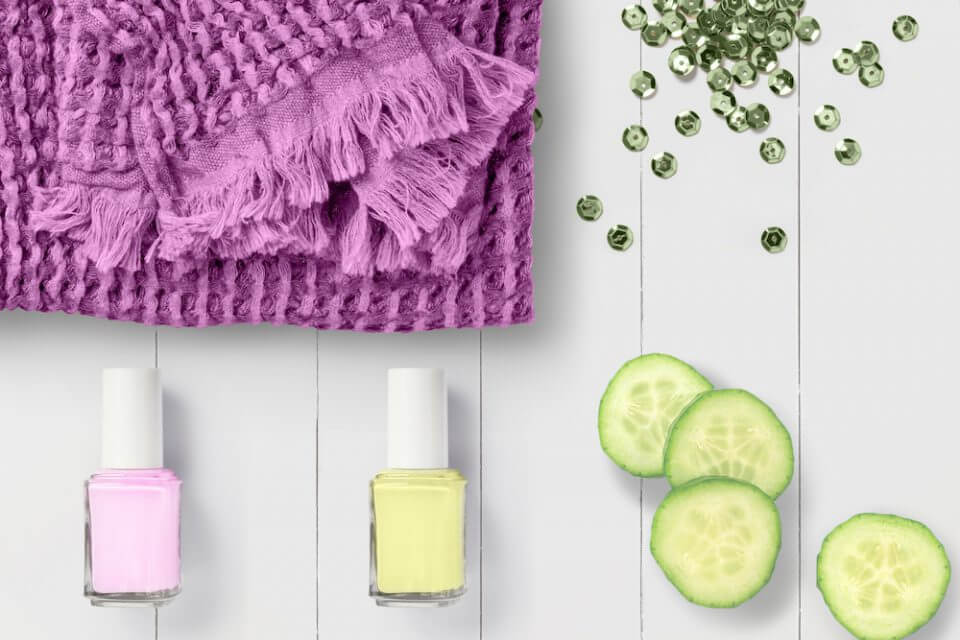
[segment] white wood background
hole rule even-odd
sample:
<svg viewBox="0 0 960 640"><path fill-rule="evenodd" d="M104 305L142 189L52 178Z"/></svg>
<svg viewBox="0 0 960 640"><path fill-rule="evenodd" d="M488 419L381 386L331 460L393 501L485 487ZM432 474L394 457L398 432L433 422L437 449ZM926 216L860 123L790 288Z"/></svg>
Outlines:
<svg viewBox="0 0 960 640"><path fill-rule="evenodd" d="M737 93L742 102L763 101L774 111L770 132L734 135L710 112L704 79L678 82L664 66L668 48L653 51L618 23L623 0L546 0L540 102L547 119L536 144L538 183L536 238L537 323L532 327L405 336L337 334L268 326L191 330L157 329L60 315L0 313L0 638L23 639L423 639L636 638L650 640L841 640L848 635L831 619L815 587L815 557L824 534L859 510L901 513L927 522L959 561L960 513L954 490L956 363L960 358L958 287L960 222L957 207L958 90L954 70L960 10L957 0L809 0L806 12L819 18L824 32L819 44L793 46L781 59L798 77L799 91L778 99L764 85ZM797 477L779 502L784 522L784 546L773 581L761 595L737 611L713 611L690 606L670 587L649 555L647 531L666 484L627 477L606 459L597 443L595 413L600 394L616 366L641 352L668 351L695 364L720 386L746 387L767 400L791 429L800 456ZM184 478L183 532L184 594L161 611L92 609L81 596L82 481L99 463L99 370L106 366L154 366L164 369L168 464ZM385 368L417 365L446 367L450 381L453 461L469 477L469 596L457 607L437 611L377 609L368 598L367 481L384 463ZM879 43L887 82L873 91L831 69L833 51L863 39ZM937 619L915 637L928 640L960 636L955 586ZM627 78L644 66L661 80L657 98L641 103L627 91ZM605 247L605 230L616 222L629 224L639 233L635 249L619 255ZM618 140L625 125L641 120L652 134L647 154L629 154ZM856 168L841 167L831 155L835 140L849 136L863 143L864 159ZM659 149L678 154L681 172L669 182L651 176L646 162ZM815 129L811 113L826 101L840 107L844 125L831 135ZM586 192L601 196L608 211L592 225L576 218L573 205ZM673 115L691 107L704 117L703 133L684 140L672 128ZM788 160L773 168L761 162L757 146L767 134L785 140ZM776 257L760 249L759 233L774 224L789 232L789 249ZM921 37L910 44L894 40L890 23L903 12L918 17Z"/></svg>

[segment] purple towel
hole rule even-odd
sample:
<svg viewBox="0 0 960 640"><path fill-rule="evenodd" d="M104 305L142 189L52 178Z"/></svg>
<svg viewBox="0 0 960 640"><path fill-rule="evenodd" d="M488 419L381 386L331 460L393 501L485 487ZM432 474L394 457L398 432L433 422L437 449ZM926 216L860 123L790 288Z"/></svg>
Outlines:
<svg viewBox="0 0 960 640"><path fill-rule="evenodd" d="M531 237L533 198L530 119L539 46L539 0L0 0L0 308L77 313L146 323L186 326L265 322L368 331L403 331L522 323L532 320Z"/></svg>

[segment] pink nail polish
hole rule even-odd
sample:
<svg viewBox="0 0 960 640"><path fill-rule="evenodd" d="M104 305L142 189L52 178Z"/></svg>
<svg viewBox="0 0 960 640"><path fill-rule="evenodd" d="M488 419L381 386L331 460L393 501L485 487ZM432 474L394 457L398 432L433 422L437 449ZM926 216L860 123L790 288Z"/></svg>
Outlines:
<svg viewBox="0 0 960 640"><path fill-rule="evenodd" d="M173 472L163 467L162 403L159 369L106 369L103 375L102 470L91 476L85 484L86 510L85 543L85 595L96 606L161 606L172 600L180 591L180 481Z"/></svg>

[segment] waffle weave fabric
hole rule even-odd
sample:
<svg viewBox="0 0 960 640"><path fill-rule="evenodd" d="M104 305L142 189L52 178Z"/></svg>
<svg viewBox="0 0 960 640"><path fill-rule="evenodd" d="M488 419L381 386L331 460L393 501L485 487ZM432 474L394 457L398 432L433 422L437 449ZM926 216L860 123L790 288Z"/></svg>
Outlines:
<svg viewBox="0 0 960 640"><path fill-rule="evenodd" d="M318 328L389 332L509 325L532 321L533 125L541 0L0 0L0 308L88 315L151 324L202 326L241 323L293 324Z"/></svg>

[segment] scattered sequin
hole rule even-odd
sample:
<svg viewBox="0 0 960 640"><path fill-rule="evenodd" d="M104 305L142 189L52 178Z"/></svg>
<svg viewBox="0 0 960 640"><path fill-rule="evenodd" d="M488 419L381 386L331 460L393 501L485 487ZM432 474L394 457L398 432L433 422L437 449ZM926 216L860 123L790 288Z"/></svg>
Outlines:
<svg viewBox="0 0 960 640"><path fill-rule="evenodd" d="M749 129L750 125L746 108L738 106L727 115L727 123L729 128L735 132L741 133Z"/></svg>
<svg viewBox="0 0 960 640"><path fill-rule="evenodd" d="M635 31L641 31L648 23L648 17L644 8L638 4L634 4L623 9L621 16L623 24L629 29Z"/></svg>
<svg viewBox="0 0 960 640"><path fill-rule="evenodd" d="M639 97L644 99L652 97L656 93L657 85L655 77L649 71L640 71L631 78L630 87L634 94Z"/></svg>
<svg viewBox="0 0 960 640"><path fill-rule="evenodd" d="M700 132L702 124L700 116L695 111L687 110L677 115L675 119L675 127L680 134L686 137L691 137Z"/></svg>
<svg viewBox="0 0 960 640"><path fill-rule="evenodd" d="M795 32L797 36L801 41L809 43L816 42L819 38L821 34L821 28L819 23L815 18L808 16L799 18L795 27Z"/></svg>
<svg viewBox="0 0 960 640"><path fill-rule="evenodd" d="M681 77L687 77L695 71L697 65L695 52L687 47L678 47L671 52L668 59L668 68L675 74Z"/></svg>
<svg viewBox="0 0 960 640"><path fill-rule="evenodd" d="M839 127L841 120L840 112L834 105L823 105L814 113L814 120L817 127L823 131L834 131Z"/></svg>
<svg viewBox="0 0 960 640"><path fill-rule="evenodd" d="M787 249L788 240L786 232L781 227L769 227L763 231L761 238L761 242L764 249L771 254L778 254L783 252Z"/></svg>
<svg viewBox="0 0 960 640"><path fill-rule="evenodd" d="M833 67L840 73L848 75L853 73L860 67L858 58L854 51L848 48L842 48L836 52L833 58Z"/></svg>
<svg viewBox="0 0 960 640"><path fill-rule="evenodd" d="M918 23L916 19L908 15L904 15L897 18L893 24L893 32L896 38L904 42L914 40L918 34Z"/></svg>
<svg viewBox="0 0 960 640"><path fill-rule="evenodd" d="M711 98L711 108L716 114L725 117L731 113L737 106L737 102L734 95L731 91L726 90L715 92Z"/></svg>
<svg viewBox="0 0 960 640"><path fill-rule="evenodd" d="M786 149L784 144L779 138L771 137L762 142L760 148L760 154L763 160L769 164L777 164L783 161L785 157Z"/></svg>
<svg viewBox="0 0 960 640"><path fill-rule="evenodd" d="M651 163L653 173L660 178L668 179L676 175L678 168L678 162L675 156L668 152L662 152L653 157Z"/></svg>
<svg viewBox="0 0 960 640"><path fill-rule="evenodd" d="M750 127L755 130L762 130L769 126L771 117L769 109L764 104L754 103L747 107L747 120Z"/></svg>
<svg viewBox="0 0 960 640"><path fill-rule="evenodd" d="M882 67L878 64L870 66L861 67L859 75L860 81L863 85L869 88L875 88L881 85L884 81L885 77L885 73Z"/></svg>
<svg viewBox="0 0 960 640"><path fill-rule="evenodd" d="M590 222L598 220L603 214L604 210L602 202L598 197L591 195L587 195L580 199L577 205L577 212L580 218Z"/></svg>
<svg viewBox="0 0 960 640"><path fill-rule="evenodd" d="M648 134L644 127L640 125L632 125L625 130L622 138L624 146L629 150L633 152L639 152L643 150L647 147L649 140Z"/></svg>
<svg viewBox="0 0 960 640"><path fill-rule="evenodd" d="M780 97L787 96L793 93L795 86L795 80L793 75L789 70L783 69L779 69L769 76L768 80L768 84L772 92Z"/></svg>
<svg viewBox="0 0 960 640"><path fill-rule="evenodd" d="M870 66L875 65L879 62L880 54L878 46L874 43L870 41L862 41L854 51L858 62L862 66Z"/></svg>
<svg viewBox="0 0 960 640"><path fill-rule="evenodd" d="M617 225L608 232L607 238L609 246L616 251L622 252L627 251L633 245L634 239L634 235L631 229L625 225Z"/></svg>
<svg viewBox="0 0 960 640"><path fill-rule="evenodd" d="M858 142L855 140L847 138L836 144L835 153L837 159L841 164L849 166L857 164L860 160L862 156L862 150Z"/></svg>

